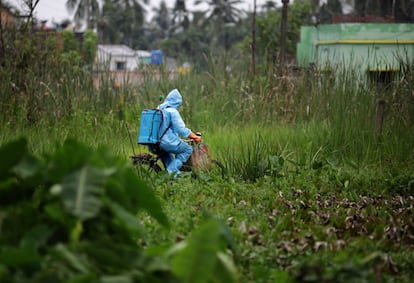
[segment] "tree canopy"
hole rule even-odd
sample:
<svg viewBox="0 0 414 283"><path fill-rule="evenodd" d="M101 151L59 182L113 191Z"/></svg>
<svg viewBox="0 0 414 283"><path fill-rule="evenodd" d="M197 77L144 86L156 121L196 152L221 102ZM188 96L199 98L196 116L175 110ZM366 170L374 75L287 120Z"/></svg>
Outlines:
<svg viewBox="0 0 414 283"><path fill-rule="evenodd" d="M235 56L241 52L250 52L249 45L252 41L252 30L256 28L255 37L257 57L267 60L274 60L279 50L280 39L281 6L279 2L270 0L256 7L256 15L242 7L243 0L194 0L192 11L188 9L188 0L176 0L171 8L163 0L158 7L152 9L152 18L147 20L149 0L105 0L101 3L97 0L67 0L66 5L69 11L74 12L76 24L86 24L86 28L97 31L99 44L124 44L134 49L163 49L165 54L196 64L202 58L202 54L209 53L224 56ZM346 12L358 16L364 16L369 13L384 16L393 17L396 22L414 22L414 0L384 1L357 1L335 0L322 1L316 0L294 0L289 2L286 49L287 56L294 56L296 44L299 39L300 25L318 23L332 23L332 16Z"/></svg>

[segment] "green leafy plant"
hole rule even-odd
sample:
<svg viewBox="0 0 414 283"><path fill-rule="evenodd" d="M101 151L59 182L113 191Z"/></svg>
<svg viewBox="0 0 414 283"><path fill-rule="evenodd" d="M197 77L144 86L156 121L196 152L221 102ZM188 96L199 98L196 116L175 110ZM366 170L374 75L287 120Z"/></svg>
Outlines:
<svg viewBox="0 0 414 283"><path fill-rule="evenodd" d="M171 225L162 209L160 202L150 187L138 178L132 167L123 160L111 155L106 149L101 148L94 151L74 140L67 140L52 153L45 154L42 158L37 158L30 154L26 140L20 139L9 143L0 148L2 159L0 163L0 225L0 282L179 282L181 277L188 282L234 282L237 274L231 258L224 253L227 249L221 237L221 231L225 228L216 221L209 221L187 241L181 241L182 250L172 247L176 252L150 254L140 242L146 237L145 229L140 220L146 215L150 216L167 229ZM208 278L197 273L193 273L194 269L187 269L188 262L198 263L192 267L210 266L216 272Z"/></svg>

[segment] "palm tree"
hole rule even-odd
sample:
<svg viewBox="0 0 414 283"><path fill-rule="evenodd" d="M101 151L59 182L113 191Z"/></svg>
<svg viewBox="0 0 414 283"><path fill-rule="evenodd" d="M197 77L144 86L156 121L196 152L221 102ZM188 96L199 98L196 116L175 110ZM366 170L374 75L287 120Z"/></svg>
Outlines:
<svg viewBox="0 0 414 283"><path fill-rule="evenodd" d="M185 0L176 0L175 5L173 9L172 26L173 30L178 31L176 30L180 31L181 29L186 30L189 26L188 10L186 9Z"/></svg>
<svg viewBox="0 0 414 283"><path fill-rule="evenodd" d="M261 8L266 12L268 12L276 9L277 8L277 4L276 1L268 0L262 5L261 4Z"/></svg>
<svg viewBox="0 0 414 283"><path fill-rule="evenodd" d="M104 20L100 19L100 8L99 6L100 0L67 0L66 6L69 11L74 13L74 19L77 24L79 24L83 21L86 21L86 29L96 29L98 21L102 23ZM148 0L110 0L113 6L118 7L122 9L130 14L130 18L133 22L131 23L135 25L137 24L142 25L144 21L145 10L141 3L146 4L148 3ZM105 1L106 4L109 1Z"/></svg>
<svg viewBox="0 0 414 283"><path fill-rule="evenodd" d="M132 48L141 48L144 44L144 22L145 10L139 1L135 0L105 0L102 9L102 13L99 22L99 26L100 42L104 43L119 44L125 44Z"/></svg>
<svg viewBox="0 0 414 283"><path fill-rule="evenodd" d="M99 5L98 0L67 0L66 5L68 11L74 13L74 19L77 24L80 25L82 21L86 21L86 29L97 29L97 23L99 16Z"/></svg>
<svg viewBox="0 0 414 283"><path fill-rule="evenodd" d="M98 27L99 41L101 43L107 44L109 43L114 44L120 42L120 34L118 30L118 18L120 18L119 14L119 10L113 2L112 0L105 0L102 8L102 12L99 19L98 23Z"/></svg>
<svg viewBox="0 0 414 283"><path fill-rule="evenodd" d="M145 10L144 7L150 1L146 0L111 0L115 5L119 5L122 9L128 10L132 9L135 17L138 18L134 21L143 23L144 21Z"/></svg>
<svg viewBox="0 0 414 283"><path fill-rule="evenodd" d="M240 9L235 6L244 2L240 0L196 0L194 5L198 5L203 3L207 4L210 8L206 11L207 17L205 18L209 21L218 21L222 23L235 23L241 17L242 13Z"/></svg>
<svg viewBox="0 0 414 283"><path fill-rule="evenodd" d="M209 9L205 11L206 17L205 24L209 25L212 24L214 25L214 33L218 35L224 35L224 46L227 51L229 47L227 27L236 24L241 17L244 12L235 6L243 2L240 0L196 0L194 5L198 5L204 3L208 5ZM219 36L215 38L218 40Z"/></svg>
<svg viewBox="0 0 414 283"><path fill-rule="evenodd" d="M118 29L122 32L123 36L123 43L133 48L137 48L139 44L139 38L141 38L143 34L142 30L144 22L145 14L145 9L141 3L147 4L149 0L111 0L118 4L123 12L123 18L119 22Z"/></svg>
<svg viewBox="0 0 414 283"><path fill-rule="evenodd" d="M162 0L160 4L159 8L153 8L153 11L155 14L151 21L152 23L153 21L156 25L155 29L156 28L159 32L159 34L161 38L165 38L167 36L167 32L170 28L171 23L170 19L170 15L168 9L164 0Z"/></svg>

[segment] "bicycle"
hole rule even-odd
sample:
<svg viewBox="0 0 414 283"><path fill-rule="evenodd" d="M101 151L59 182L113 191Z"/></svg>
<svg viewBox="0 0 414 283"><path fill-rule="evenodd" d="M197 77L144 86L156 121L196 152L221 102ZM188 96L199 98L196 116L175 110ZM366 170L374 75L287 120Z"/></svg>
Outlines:
<svg viewBox="0 0 414 283"><path fill-rule="evenodd" d="M225 174L225 168L222 163L215 159L211 159L210 154L209 146L202 142L197 144L192 140L183 140L192 146L193 150L192 154L187 162L184 163L180 170L180 171L185 172L190 172L209 171L218 169L223 177ZM154 172L159 173L163 171L166 171L166 167L162 160L163 155L168 154L168 153L162 150L153 150L148 152L131 155L130 157L132 160L133 165L142 167ZM196 133L200 136L202 134Z"/></svg>

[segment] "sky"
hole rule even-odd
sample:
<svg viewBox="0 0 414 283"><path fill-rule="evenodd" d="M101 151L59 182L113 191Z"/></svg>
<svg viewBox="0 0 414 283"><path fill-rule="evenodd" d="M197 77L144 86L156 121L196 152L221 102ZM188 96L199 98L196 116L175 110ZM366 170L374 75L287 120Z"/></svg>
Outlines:
<svg viewBox="0 0 414 283"><path fill-rule="evenodd" d="M40 20L48 20L47 25L52 25L53 22L60 23L66 19L73 20L73 15L68 12L66 8L65 4L67 0L40 0L38 5L36 8L34 13L36 18ZM240 0L243 4L239 7L248 11L253 11L254 0ZM195 7L193 3L196 0L186 0L186 6L189 11L202 9L202 6ZM161 0L149 0L150 4L150 7L147 7L147 13L152 13L152 7L158 7ZM18 8L25 7L22 0L5 0ZM166 3L168 8L172 8L177 0L164 0ZM256 0L256 6L258 7L264 4L267 0ZM146 19L148 20L151 18L151 14L149 14L149 18ZM280 3L280 0L276 0L276 2Z"/></svg>

